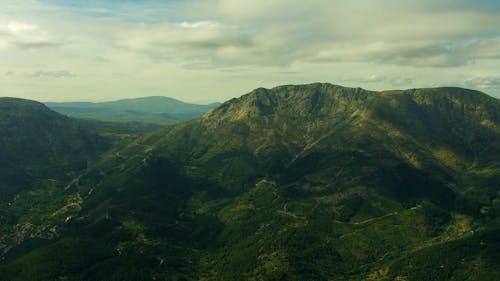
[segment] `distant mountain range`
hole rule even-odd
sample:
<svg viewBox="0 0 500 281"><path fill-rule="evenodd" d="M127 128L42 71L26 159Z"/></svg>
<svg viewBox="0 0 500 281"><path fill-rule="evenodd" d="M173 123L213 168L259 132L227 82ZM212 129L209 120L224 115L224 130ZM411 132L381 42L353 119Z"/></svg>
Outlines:
<svg viewBox="0 0 500 281"><path fill-rule="evenodd" d="M150 96L152 97L133 98L107 102L61 102L63 103L50 102L44 103L53 110L71 117L100 120L102 121L137 122L143 122L160 124L171 123L175 123L192 119L200 116L209 110L220 104L216 103L205 105L186 103L172 98L159 96Z"/></svg>
<svg viewBox="0 0 500 281"><path fill-rule="evenodd" d="M11 152L4 163L22 163L18 165L1 164L0 177L16 172L31 175L29 180L0 198L0 277L9 280L500 280L500 101L480 92L458 88L415 89L377 92L328 84L315 83L306 85L289 85L268 89L260 88L224 103L195 119L117 140L96 133L88 126L79 127L80 122L60 115L35 102L0 99L0 142L6 153L19 150L21 161ZM74 154L76 159L85 159L85 165L66 165ZM32 141L36 149L23 153ZM47 165L60 158L62 165ZM6 180L1 187L9 191L10 185ZM51 168L51 172L31 173ZM34 109L24 110L28 104Z"/></svg>

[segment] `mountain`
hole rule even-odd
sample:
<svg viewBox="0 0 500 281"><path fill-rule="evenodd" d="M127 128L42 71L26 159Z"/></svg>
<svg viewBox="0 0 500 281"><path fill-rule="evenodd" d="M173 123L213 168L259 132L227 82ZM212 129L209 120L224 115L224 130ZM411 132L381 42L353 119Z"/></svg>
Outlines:
<svg viewBox="0 0 500 281"><path fill-rule="evenodd" d="M0 267L0 275L10 280L345 280L498 280L500 276L500 101L480 92L458 88L416 89L380 92L316 83L317 84L280 86L272 89L259 88L241 97L224 103L196 119L143 134L132 140L115 145L67 187L67 191L80 198L78 211L57 226L57 236L28 239L4 255Z"/></svg>
<svg viewBox="0 0 500 281"><path fill-rule="evenodd" d="M106 145L104 141L91 132L86 130L76 121L51 110L42 104L37 102L13 98L0 98L0 151L1 167L5 170L9 169L22 170L22 175L12 177L14 182L16 177L21 180L33 177L58 177L65 172L84 170L87 164L87 158L100 152L102 147ZM11 181L5 178L1 182L6 183Z"/></svg>
<svg viewBox="0 0 500 281"><path fill-rule="evenodd" d="M192 119L198 117L219 104L215 103L202 105L186 103L172 98L157 96L128 99L114 101L97 103L85 102L66 102L60 103L50 102L44 103L50 108L58 112L72 117L108 121L117 121L124 122L137 121L155 124L175 123Z"/></svg>
<svg viewBox="0 0 500 281"><path fill-rule="evenodd" d="M59 202L68 198L64 186L85 170L90 161L95 158L109 147L109 141L88 130L77 121L52 111L41 103L15 98L0 98L0 254L14 245L36 232L46 234L50 232L45 223L54 219L50 214L66 204Z"/></svg>

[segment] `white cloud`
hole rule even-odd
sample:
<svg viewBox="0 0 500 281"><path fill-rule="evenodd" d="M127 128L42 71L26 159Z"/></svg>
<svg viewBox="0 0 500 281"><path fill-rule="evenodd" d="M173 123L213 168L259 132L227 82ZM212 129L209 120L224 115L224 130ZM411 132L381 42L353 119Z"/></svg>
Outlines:
<svg viewBox="0 0 500 281"><path fill-rule="evenodd" d="M25 49L45 47L54 46L59 44L52 39L49 35L47 31L43 30L38 26L34 24L18 21L11 21L0 25L0 48L18 48Z"/></svg>
<svg viewBox="0 0 500 281"><path fill-rule="evenodd" d="M51 71L46 71L40 70L29 74L28 76L30 77L37 78L66 78L77 77L77 75L67 70Z"/></svg>
<svg viewBox="0 0 500 281"><path fill-rule="evenodd" d="M123 47L139 52L157 59L162 59L175 61L182 64L190 64L194 62L206 62L216 64L226 59L239 58L240 52L254 45L237 27L226 25L216 22L209 21L189 22L185 21L178 23L165 23L144 25L133 27L129 30L121 30L116 37L116 45Z"/></svg>
<svg viewBox="0 0 500 281"><path fill-rule="evenodd" d="M474 88L488 91L493 90L499 90L500 88L500 76L489 76L487 77L474 77L466 79L463 83L466 87Z"/></svg>
<svg viewBox="0 0 500 281"><path fill-rule="evenodd" d="M184 4L168 1L83 1L77 5L70 4L56 5L59 1L3 0L0 4L0 73L12 72L14 75L0 75L2 90L6 94L46 100L69 99L106 99L150 95L168 95L185 100L222 100L239 95L259 86L270 87L280 84L303 83L322 81L375 90L410 87L428 87L434 85L461 85L500 94L500 87L495 79L500 71L500 9L473 8L479 1L455 0L440 1L374 0L309 0L192 0Z"/></svg>
<svg viewBox="0 0 500 281"><path fill-rule="evenodd" d="M460 8L465 4L456 1L457 8L442 9L432 1L354 1L327 1L313 0L309 1L257 0L251 2L230 0L197 0L187 5L188 15L200 19L206 17L225 24L236 25L247 32L248 40L255 43L251 49L238 50L243 64L253 63L257 65L286 65L300 60L325 61L356 61L415 66L436 66L440 67L465 65L477 59L500 56L500 48L496 48L500 37L500 13L496 12L487 12ZM473 47L469 42L476 42Z"/></svg>
<svg viewBox="0 0 500 281"><path fill-rule="evenodd" d="M415 79L414 78L406 77L394 77L390 79L391 86L392 85L398 87L405 86L403 87L408 87L414 83L415 81Z"/></svg>
<svg viewBox="0 0 500 281"><path fill-rule="evenodd" d="M376 83L385 81L387 78L386 76L373 74L367 77L353 78L352 77L348 78L343 78L342 81L347 82L366 83Z"/></svg>

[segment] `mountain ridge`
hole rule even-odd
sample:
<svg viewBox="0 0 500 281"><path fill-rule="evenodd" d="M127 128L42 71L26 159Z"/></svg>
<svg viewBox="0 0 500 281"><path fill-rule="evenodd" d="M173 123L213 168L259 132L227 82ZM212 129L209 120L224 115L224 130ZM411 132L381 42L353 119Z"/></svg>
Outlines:
<svg viewBox="0 0 500 281"><path fill-rule="evenodd" d="M0 266L0 273L14 280L37 275L42 279L66 278L78 280L148 280L153 279L204 280L419 280L423 276L436 276L436 280L453 278L494 280L500 274L498 261L500 200L498 193L500 178L500 162L499 101L478 92L456 88L422 89L377 92L326 84L294 85L265 89L259 88L239 98L228 101L199 118L143 134L134 139L115 146L68 186L68 191L81 197L80 209L77 213L61 210L61 216L71 215L71 219L61 224L58 236L40 246L27 243L12 252Z"/></svg>

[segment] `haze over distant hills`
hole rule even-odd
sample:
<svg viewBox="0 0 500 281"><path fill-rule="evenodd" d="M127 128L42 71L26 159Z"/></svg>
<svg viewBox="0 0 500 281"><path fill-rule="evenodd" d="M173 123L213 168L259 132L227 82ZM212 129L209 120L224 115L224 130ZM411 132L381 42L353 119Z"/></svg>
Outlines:
<svg viewBox="0 0 500 281"><path fill-rule="evenodd" d="M118 141L107 147L89 146L83 155L86 165L70 171L55 168L66 176L45 178L46 185L25 182L23 189L16 189L0 201L0 247L3 251L0 262L0 277L12 280L500 280L500 101L481 92L458 88L415 89L377 92L328 84L316 83L305 85L287 85L269 89L261 88L222 104L198 118ZM51 149L51 143L65 142L63 133L70 129L59 120L73 120L51 111L35 102L25 101L3 105L0 99L0 109L10 108L0 118L7 129L0 139L3 145L20 149L28 144L17 147L17 136L26 134L36 143L37 136L18 131L13 118L41 127L48 137L37 140ZM37 124L39 118L25 118L31 115L44 116L48 114L21 110L23 103L35 105L51 116L46 123ZM46 163L34 154L25 154L34 167L45 167ZM70 150L63 150L55 158L66 159L75 153ZM15 167L6 166L0 173L10 173Z"/></svg>
<svg viewBox="0 0 500 281"><path fill-rule="evenodd" d="M50 108L60 113L73 117L106 121L135 122L144 122L162 124L171 123L175 123L192 119L200 116L209 110L217 106L219 103L214 103L205 105L186 103L172 98L160 96L151 96L149 97L136 98L105 102L60 102L46 102L45 104Z"/></svg>

